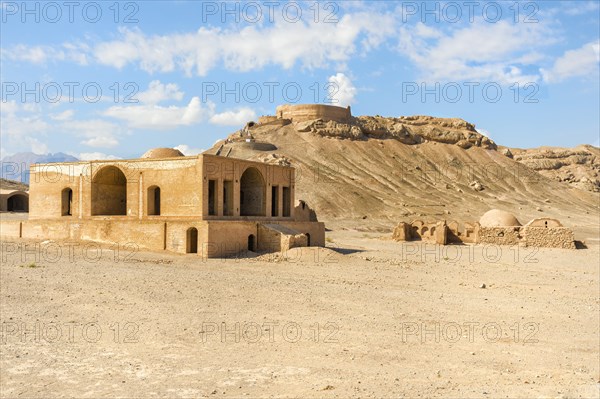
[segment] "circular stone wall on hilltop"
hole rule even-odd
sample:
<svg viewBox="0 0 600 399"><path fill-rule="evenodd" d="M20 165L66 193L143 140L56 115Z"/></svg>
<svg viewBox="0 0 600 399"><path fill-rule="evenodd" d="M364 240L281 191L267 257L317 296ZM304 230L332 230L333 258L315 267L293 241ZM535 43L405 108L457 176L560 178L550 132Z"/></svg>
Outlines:
<svg viewBox="0 0 600 399"><path fill-rule="evenodd" d="M331 120L342 123L348 123L351 118L351 111L350 107L341 107L328 105L314 104L301 104L299 105L281 105L276 108L276 116L280 119L290 119L295 122L306 121L320 119L327 121Z"/></svg>
<svg viewBox="0 0 600 399"><path fill-rule="evenodd" d="M185 155L180 151L173 148L155 148L149 150L140 157L143 158L165 158L182 157Z"/></svg>

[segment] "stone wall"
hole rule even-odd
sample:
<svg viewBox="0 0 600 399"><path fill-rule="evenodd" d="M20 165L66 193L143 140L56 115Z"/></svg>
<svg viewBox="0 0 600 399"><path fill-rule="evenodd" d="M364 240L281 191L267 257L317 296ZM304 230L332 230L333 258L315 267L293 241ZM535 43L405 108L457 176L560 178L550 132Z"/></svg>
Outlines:
<svg viewBox="0 0 600 399"><path fill-rule="evenodd" d="M490 244L499 245L521 245L535 247L575 249L574 233L571 229L563 227L557 219L541 218L533 220L525 226L497 227L483 227L478 223L452 221L448 223L444 221L437 222L424 222L420 220L415 220L410 223L399 222L392 232L392 239L398 241L423 240L439 244L456 243Z"/></svg>
<svg viewBox="0 0 600 399"><path fill-rule="evenodd" d="M281 120L276 117L278 116L269 115L265 115L267 116L260 116L258 119L258 123L262 125L272 123L270 122L275 122L279 120Z"/></svg>
<svg viewBox="0 0 600 399"><path fill-rule="evenodd" d="M307 221L316 222L318 221L317 216L315 211L307 205L305 201L301 200L297 200L296 203L294 213L296 221Z"/></svg>
<svg viewBox="0 0 600 399"><path fill-rule="evenodd" d="M523 228L523 234L525 238L525 242L527 246L536 247L547 247L556 248L575 249L574 234L572 230L564 227L553 227L549 228L543 227L532 227L528 226L528 227Z"/></svg>
<svg viewBox="0 0 600 399"><path fill-rule="evenodd" d="M520 243L523 237L521 236L520 227L480 227L479 232L479 239L478 243L486 244L507 245L516 245Z"/></svg>
<svg viewBox="0 0 600 399"><path fill-rule="evenodd" d="M111 245L115 244L154 251L168 251L185 254L188 247L188 230L194 227L197 231L197 255L209 258L231 256L248 250L248 237L254 234L254 242L260 250L260 243L270 240L268 236L261 239L259 229L260 223L249 221L212 221L190 220L171 220L164 218L158 218L154 220L118 219L106 217L86 220L62 219L15 221L0 221L0 238L22 238L40 240L58 240L91 241ZM325 246L324 224L319 222L286 222L277 224L283 229L293 230L293 234L274 234L273 240L282 251L299 246ZM310 236L310 245L306 242ZM272 250L265 247L264 250Z"/></svg>
<svg viewBox="0 0 600 399"><path fill-rule="evenodd" d="M276 108L276 117L280 119L289 119L295 122L307 121L311 120L320 119L327 121L331 120L342 123L347 123L352 119L351 110L349 106L347 108L329 105L313 104L302 104L298 105L281 105Z"/></svg>
<svg viewBox="0 0 600 399"><path fill-rule="evenodd" d="M478 222L471 223L469 222L465 222L461 223L457 221L451 221L447 223L448 229L448 237L447 241L450 243L477 243L479 239L479 232L480 226Z"/></svg>
<svg viewBox="0 0 600 399"><path fill-rule="evenodd" d="M393 235L393 239L397 241L422 240L432 242L443 245L447 244L448 234L448 228L445 221L433 222L424 222L420 220L415 220L409 224L402 222L399 223L394 230Z"/></svg>
<svg viewBox="0 0 600 399"><path fill-rule="evenodd" d="M252 130L260 128L265 126L274 127L279 127L288 125L292 123L293 122L289 119L280 119L274 116L270 116L266 117L260 117L259 120L259 124L253 126L250 130ZM270 118L275 118L273 119Z"/></svg>

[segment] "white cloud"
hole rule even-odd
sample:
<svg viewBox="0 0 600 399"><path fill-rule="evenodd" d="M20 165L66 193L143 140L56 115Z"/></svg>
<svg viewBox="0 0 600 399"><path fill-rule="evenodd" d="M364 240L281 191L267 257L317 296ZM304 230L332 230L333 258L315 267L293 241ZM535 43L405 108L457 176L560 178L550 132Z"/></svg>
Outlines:
<svg viewBox="0 0 600 399"><path fill-rule="evenodd" d="M141 105L135 106L112 106L105 111L104 115L125 121L130 128L164 130L179 126L188 126L198 123L213 113L214 104L208 104L208 108L203 108L198 97L193 97L186 107L171 106L165 107L154 104Z"/></svg>
<svg viewBox="0 0 600 399"><path fill-rule="evenodd" d="M210 122L217 125L232 126L236 126L245 125L248 121L255 120L256 116L256 112L250 108L244 107L236 110L226 111L221 113L215 114L210 118Z"/></svg>
<svg viewBox="0 0 600 399"><path fill-rule="evenodd" d="M304 22L290 23L279 20L267 27L256 25L248 26L242 29L201 28L194 32L175 34L149 36L138 30L120 29L121 37L117 40L99 43L93 50L94 56L100 63L118 68L134 63L147 72L171 72L177 69L183 70L188 75L204 76L221 62L228 70L247 71L259 69L269 65L277 65L287 70L298 63L307 68L324 67L330 62L341 63L348 61L357 51L357 43L361 44L362 51L366 52L378 46L387 38L394 34L394 17L381 13L359 12L354 14L346 14L340 18L338 23L324 23Z"/></svg>
<svg viewBox="0 0 600 399"><path fill-rule="evenodd" d="M50 126L43 118L38 104L21 104L11 99L1 105L0 130L3 153L7 153L7 148L11 148L12 152L28 150L37 153L48 153L48 146L40 140L40 136L45 137L50 130Z"/></svg>
<svg viewBox="0 0 600 399"><path fill-rule="evenodd" d="M328 80L331 85L328 88L329 94L329 98L332 102L333 105L341 106L345 107L351 105L354 101L357 91L352 82L345 74L341 73L337 73L336 75L331 76Z"/></svg>
<svg viewBox="0 0 600 399"><path fill-rule="evenodd" d="M92 137L85 140L81 141L81 144L92 147L99 148L110 148L114 147L118 145L118 140L111 136L98 136L96 137Z"/></svg>
<svg viewBox="0 0 600 399"><path fill-rule="evenodd" d="M70 120L72 119L74 115L74 111L72 110L66 110L62 112L57 114L50 114L51 119L58 121L65 121Z"/></svg>
<svg viewBox="0 0 600 399"><path fill-rule="evenodd" d="M163 101L170 100L177 100L179 101L183 99L184 93L180 91L177 84L170 83L165 85L158 80L154 80L149 83L148 90L139 93L135 96L140 102L145 103L152 104L156 104Z"/></svg>
<svg viewBox="0 0 600 399"><path fill-rule="evenodd" d="M551 31L543 23L529 24L514 24L503 20L494 24L477 21L465 27L452 28L448 31L417 25L416 28L406 26L400 27L399 40L399 50L405 54L419 67L422 77L435 81L492 81L502 84L511 84L517 82L535 82L539 80L540 75L523 73L523 67L540 61L543 57L543 53L540 49L555 42Z"/></svg>
<svg viewBox="0 0 600 399"><path fill-rule="evenodd" d="M599 4L595 1L582 2L578 2L568 1L570 2L565 2L561 4L561 10L568 15L575 16L584 14L588 14L592 13L596 11L596 15L599 8Z"/></svg>
<svg viewBox="0 0 600 399"><path fill-rule="evenodd" d="M98 148L111 148L117 146L119 142L115 135L121 131L118 125L101 119L95 119L91 120L66 121L60 125L60 129L64 131L73 133L84 138L80 143L88 146Z"/></svg>
<svg viewBox="0 0 600 399"><path fill-rule="evenodd" d="M2 135L6 138L16 139L37 134L42 134L47 132L50 126L47 122L43 120L41 113L36 105L28 104L20 104L13 100L2 103L1 111L2 117L0 120Z"/></svg>
<svg viewBox="0 0 600 399"><path fill-rule="evenodd" d="M204 149L192 148L185 144L181 144L173 148L175 148L180 151L186 156L190 156L197 155L205 151Z"/></svg>
<svg viewBox="0 0 600 399"><path fill-rule="evenodd" d="M48 151L48 146L37 139L32 137L27 137L26 140L29 144L32 152L36 154L46 154L50 151Z"/></svg>
<svg viewBox="0 0 600 399"><path fill-rule="evenodd" d="M553 66L548 70L542 69L541 71L545 81L550 83L562 81L572 77L591 76L597 78L599 73L600 51L600 40L588 43L577 49L567 51L555 61Z"/></svg>
<svg viewBox="0 0 600 399"><path fill-rule="evenodd" d="M86 153L81 153L78 155L75 154L76 157L83 161L98 160L116 160L121 158L114 156L99 152L84 152Z"/></svg>
<svg viewBox="0 0 600 399"><path fill-rule="evenodd" d="M22 61L42 65L52 61L71 61L81 65L88 65L88 55L90 48L86 44L76 43L65 43L57 47L53 46L29 46L21 44L6 48L1 48L1 54L3 59L14 61Z"/></svg>
<svg viewBox="0 0 600 399"><path fill-rule="evenodd" d="M1 115L6 116L15 114L18 111L19 107L16 101L15 100L11 100L9 101L3 102L1 108L0 106L0 111Z"/></svg>

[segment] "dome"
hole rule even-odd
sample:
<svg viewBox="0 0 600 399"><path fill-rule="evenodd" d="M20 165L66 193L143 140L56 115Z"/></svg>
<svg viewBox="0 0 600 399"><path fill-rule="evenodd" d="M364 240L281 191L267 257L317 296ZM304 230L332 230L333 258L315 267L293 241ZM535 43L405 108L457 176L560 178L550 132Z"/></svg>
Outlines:
<svg viewBox="0 0 600 399"><path fill-rule="evenodd" d="M481 217L479 222L482 227L504 227L521 226L521 224L514 215L508 212L496 209L494 209L487 212Z"/></svg>
<svg viewBox="0 0 600 399"><path fill-rule="evenodd" d="M155 148L149 150L140 157L143 158L166 158L181 157L185 155L182 152L176 149L172 148Z"/></svg>

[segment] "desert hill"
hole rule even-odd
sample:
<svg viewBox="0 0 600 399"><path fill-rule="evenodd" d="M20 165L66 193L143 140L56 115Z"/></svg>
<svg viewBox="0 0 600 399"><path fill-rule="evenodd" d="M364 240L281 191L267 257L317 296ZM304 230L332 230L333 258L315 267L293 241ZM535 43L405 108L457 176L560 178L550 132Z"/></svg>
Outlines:
<svg viewBox="0 0 600 399"><path fill-rule="evenodd" d="M296 197L307 201L317 212L320 219L357 228L386 228L400 220L424 219L475 220L492 207L512 211L524 223L535 217L557 217L569 225L596 226L599 200L598 194L583 190L556 179L544 162L552 156L542 152L546 158L536 158L535 151L500 148L490 139L478 133L473 125L460 119L447 119L422 116L391 118L365 116L353 118L346 123L320 119L299 121L274 120L272 116L263 123L252 124L217 143L205 153L284 164L290 163L297 168ZM575 160L564 156L567 169L576 160L598 166L597 149L585 147L574 151Z"/></svg>
<svg viewBox="0 0 600 399"><path fill-rule="evenodd" d="M9 179L0 178L0 189L9 190L15 190L28 191L29 189L29 185L18 181L9 180Z"/></svg>
<svg viewBox="0 0 600 399"><path fill-rule="evenodd" d="M514 155L514 159L530 167L545 176L558 181L568 183L580 189L596 192L600 192L600 148L589 145L581 145L571 149L551 147L544 147L529 149L510 149Z"/></svg>

